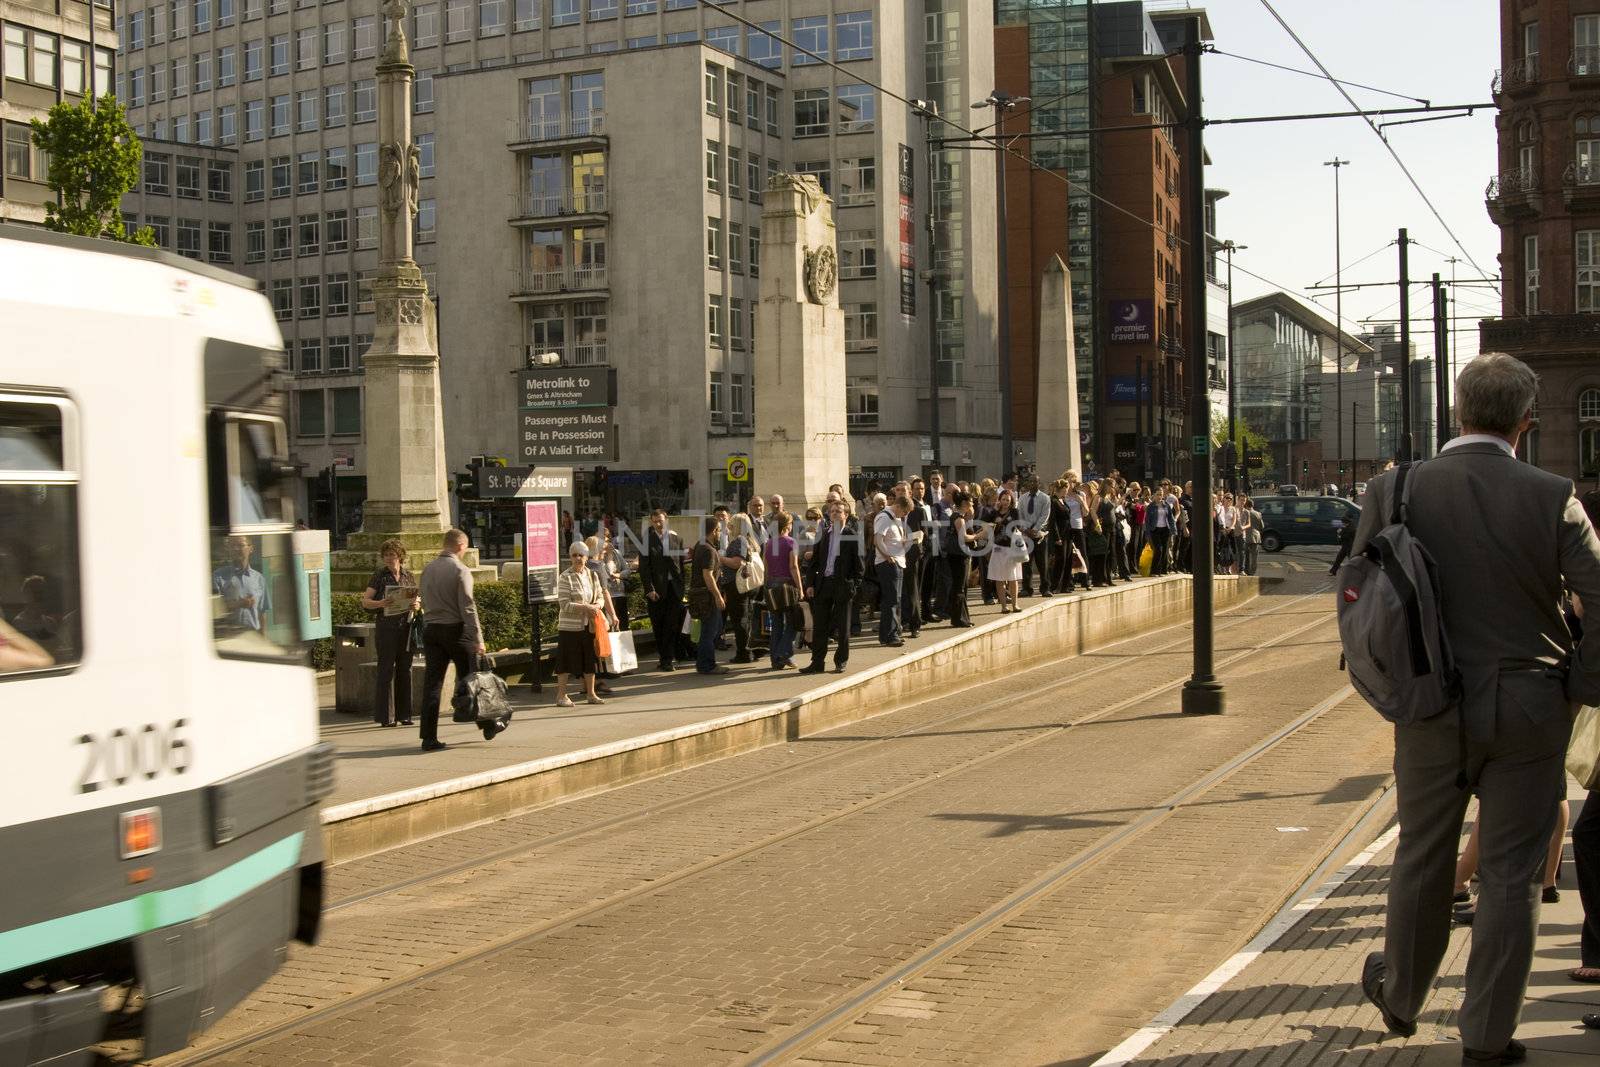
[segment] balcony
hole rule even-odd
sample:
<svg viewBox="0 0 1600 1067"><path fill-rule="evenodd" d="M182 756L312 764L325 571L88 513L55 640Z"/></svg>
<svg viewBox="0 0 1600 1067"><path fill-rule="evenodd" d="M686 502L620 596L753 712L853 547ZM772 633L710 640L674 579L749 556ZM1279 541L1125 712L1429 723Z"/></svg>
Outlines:
<svg viewBox="0 0 1600 1067"><path fill-rule="evenodd" d="M603 267L579 267L570 269L541 270L525 269L518 274L514 283L513 298L588 296L605 291L608 286L607 269Z"/></svg>
<svg viewBox="0 0 1600 1067"><path fill-rule="evenodd" d="M1179 247L1179 236L1174 232L1167 232L1165 236L1166 247L1170 250L1177 251Z"/></svg>
<svg viewBox="0 0 1600 1067"><path fill-rule="evenodd" d="M1515 355L1531 352L1542 354L1580 354L1588 357L1600 344L1600 315L1592 314L1539 315L1508 318L1485 318L1480 324L1480 345L1483 351L1500 351Z"/></svg>
<svg viewBox="0 0 1600 1067"><path fill-rule="evenodd" d="M1176 282L1169 282L1164 285L1166 300L1170 303L1180 302L1182 297L1181 290L1181 284Z"/></svg>
<svg viewBox="0 0 1600 1067"><path fill-rule="evenodd" d="M1567 67L1569 78L1575 80L1585 80L1600 78L1600 46L1576 46L1572 51Z"/></svg>
<svg viewBox="0 0 1600 1067"><path fill-rule="evenodd" d="M518 140L512 145L544 144L552 142L571 142L604 141L606 136L604 113L592 112L587 115L552 118L543 116L526 118L518 131Z"/></svg>
<svg viewBox="0 0 1600 1067"><path fill-rule="evenodd" d="M585 344L574 344L554 349L547 345L537 345L529 344L517 346L526 366L533 366L536 357L555 351L561 358L562 366L591 366L608 365L608 346L605 341Z"/></svg>
<svg viewBox="0 0 1600 1067"><path fill-rule="evenodd" d="M847 338L845 342L845 352L858 352L877 351L879 342L876 337L868 338Z"/></svg>
<svg viewBox="0 0 1600 1067"><path fill-rule="evenodd" d="M1498 103L1500 97L1504 95L1517 96L1526 93L1537 85L1539 76L1539 55L1535 53L1512 61L1511 65L1495 73L1491 83L1492 94Z"/></svg>
<svg viewBox="0 0 1600 1067"><path fill-rule="evenodd" d="M1579 206L1592 207L1600 204L1600 160L1583 160L1569 163L1562 175L1563 199L1568 210Z"/></svg>
<svg viewBox="0 0 1600 1067"><path fill-rule="evenodd" d="M1173 335L1162 333L1159 338L1158 343L1159 350L1170 355L1180 356L1184 355L1184 348L1180 341Z"/></svg>
<svg viewBox="0 0 1600 1067"><path fill-rule="evenodd" d="M606 187L602 184L584 189L550 193L536 193L524 190L519 198L518 214L512 220L557 218L570 216L601 215L608 211Z"/></svg>
<svg viewBox="0 0 1600 1067"><path fill-rule="evenodd" d="M1492 221L1499 225L1505 225L1511 219L1534 217L1539 211L1539 176L1536 166L1507 172L1490 179L1485 193L1487 209Z"/></svg>

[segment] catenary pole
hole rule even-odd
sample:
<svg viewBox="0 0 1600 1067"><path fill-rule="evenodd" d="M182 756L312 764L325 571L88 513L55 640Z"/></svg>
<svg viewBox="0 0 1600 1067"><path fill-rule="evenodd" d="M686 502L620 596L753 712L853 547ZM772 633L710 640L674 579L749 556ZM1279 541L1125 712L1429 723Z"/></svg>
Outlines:
<svg viewBox="0 0 1600 1067"><path fill-rule="evenodd" d="M1200 15L1188 16L1185 52L1187 134L1182 166L1185 187L1181 213L1187 236L1183 275L1187 290L1182 304L1189 350L1185 383L1189 393L1194 520L1192 524L1193 638L1193 673L1183 688L1181 709L1184 714L1221 714L1224 710L1224 691L1214 672L1213 590L1213 465L1209 452L1211 430L1209 393L1206 387L1206 282L1205 278L1206 228L1204 222L1204 129L1201 63L1203 48Z"/></svg>
<svg viewBox="0 0 1600 1067"><path fill-rule="evenodd" d="M1399 248L1400 326L1400 439L1397 459L1401 462L1411 462L1416 455L1413 448L1411 363L1410 356L1410 284L1408 250L1409 242L1407 229L1400 228L1398 238Z"/></svg>
<svg viewBox="0 0 1600 1067"><path fill-rule="evenodd" d="M1342 388L1345 358L1343 340L1344 336L1342 311L1342 230L1340 173L1343 167L1351 163L1337 157L1323 164L1334 168L1335 188L1336 284L1336 340L1337 354L1336 377L1336 411L1343 411ZM1341 490L1344 482L1344 460L1345 454L1342 429L1342 419L1336 419L1336 461L1340 476Z"/></svg>
<svg viewBox="0 0 1600 1067"><path fill-rule="evenodd" d="M1448 328L1446 296L1440 274L1435 272L1432 276L1433 307L1435 397L1434 402L1436 451L1443 448L1449 439L1447 398L1445 391L1445 370L1447 359Z"/></svg>

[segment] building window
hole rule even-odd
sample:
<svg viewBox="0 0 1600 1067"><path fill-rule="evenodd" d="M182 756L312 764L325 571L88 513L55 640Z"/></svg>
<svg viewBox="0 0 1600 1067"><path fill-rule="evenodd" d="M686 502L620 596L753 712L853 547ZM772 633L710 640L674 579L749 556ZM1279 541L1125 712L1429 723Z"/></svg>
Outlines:
<svg viewBox="0 0 1600 1067"><path fill-rule="evenodd" d="M194 114L193 118L195 143L209 146L212 142L212 134L211 123L212 113L210 109L205 109Z"/></svg>
<svg viewBox="0 0 1600 1067"><path fill-rule="evenodd" d="M418 211L415 217L415 241L419 243L430 242L436 240L436 200L432 198L421 198L418 202Z"/></svg>
<svg viewBox="0 0 1600 1067"><path fill-rule="evenodd" d="M299 279L299 309L298 318L303 319L315 319L321 316L321 277L313 277Z"/></svg>
<svg viewBox="0 0 1600 1067"><path fill-rule="evenodd" d="M876 199L876 162L874 156L841 159L838 199L840 206L852 206L875 203Z"/></svg>
<svg viewBox="0 0 1600 1067"><path fill-rule="evenodd" d="M1575 233L1576 297L1576 311L1592 313L1600 310L1600 230L1588 230Z"/></svg>
<svg viewBox="0 0 1600 1067"><path fill-rule="evenodd" d="M1578 418L1583 421L1600 421L1600 389L1588 388L1581 391L1578 400Z"/></svg>
<svg viewBox="0 0 1600 1067"><path fill-rule="evenodd" d="M617 0L589 0L588 7L588 21L603 21L617 18L618 9Z"/></svg>
<svg viewBox="0 0 1600 1067"><path fill-rule="evenodd" d="M743 227L740 223L729 222L727 226L727 240L726 244L727 252L728 268L731 273L743 275L744 271L744 238Z"/></svg>
<svg viewBox="0 0 1600 1067"><path fill-rule="evenodd" d="M265 221L256 220L245 222L246 247L244 255L244 262L248 264L264 262L266 255L266 242Z"/></svg>
<svg viewBox="0 0 1600 1067"><path fill-rule="evenodd" d="M751 278L759 277L760 269L760 226L751 225L748 237L748 273Z"/></svg>
<svg viewBox="0 0 1600 1067"><path fill-rule="evenodd" d="M345 62L346 42L346 29L343 22L326 24L322 29L322 39L323 65L331 65Z"/></svg>
<svg viewBox="0 0 1600 1067"><path fill-rule="evenodd" d="M749 421L748 392L746 375L739 373L733 373L729 375L730 381L730 412L731 424L737 426L746 425Z"/></svg>
<svg viewBox="0 0 1600 1067"><path fill-rule="evenodd" d="M258 81L263 77L263 56L264 42L260 39L244 42L244 81L248 83Z"/></svg>
<svg viewBox="0 0 1600 1067"><path fill-rule="evenodd" d="M355 247L359 250L367 250L376 249L378 245L377 224L377 206L363 206L356 209Z"/></svg>
<svg viewBox="0 0 1600 1067"><path fill-rule="evenodd" d="M298 256L313 256L319 254L320 248L321 222L320 214L301 215L298 220Z"/></svg>
<svg viewBox="0 0 1600 1067"><path fill-rule="evenodd" d="M783 57L783 50L777 35L781 25L777 20L760 23L761 29L749 29L747 33L746 55L750 61L767 69L776 69L782 67Z"/></svg>
<svg viewBox="0 0 1600 1067"><path fill-rule="evenodd" d="M877 306L875 302L846 304L844 308L845 347L847 351L859 351L876 349L878 341L877 320Z"/></svg>
<svg viewBox="0 0 1600 1067"><path fill-rule="evenodd" d="M176 194L179 198L190 199L201 199L201 159L193 157L178 156L176 162L175 176L176 180Z"/></svg>
<svg viewBox="0 0 1600 1067"><path fill-rule="evenodd" d="M413 34L412 39L414 47L429 47L437 44L439 39L439 12L437 3L417 4L413 9Z"/></svg>
<svg viewBox="0 0 1600 1067"><path fill-rule="evenodd" d="M328 274L326 281L326 312L328 316L340 316L347 315L349 311L349 274L343 272Z"/></svg>
<svg viewBox="0 0 1600 1067"><path fill-rule="evenodd" d="M237 105L229 104L217 108L218 138L218 144L225 146L233 146L237 140Z"/></svg>
<svg viewBox="0 0 1600 1067"><path fill-rule="evenodd" d="M708 269L718 271L722 270L724 238L721 219L708 217L706 223L706 244Z"/></svg>
<svg viewBox="0 0 1600 1067"><path fill-rule="evenodd" d="M741 27L734 25L707 28L705 32L705 43L709 46L732 55L738 55L740 49Z"/></svg>
<svg viewBox="0 0 1600 1067"><path fill-rule="evenodd" d="M376 91L374 79L361 79L354 84L354 121L358 123L363 122L374 121L376 117Z"/></svg>
<svg viewBox="0 0 1600 1067"><path fill-rule="evenodd" d="M335 209L326 213L324 229L324 248L327 253L332 254L347 251L349 242L349 217L347 209Z"/></svg>
<svg viewBox="0 0 1600 1067"><path fill-rule="evenodd" d="M794 170L797 175L804 176L808 175L815 178L823 192L831 196L832 192L831 173L831 165L829 160L797 161Z"/></svg>
<svg viewBox="0 0 1600 1067"><path fill-rule="evenodd" d="M271 164L271 194L273 198L278 198L290 196L292 191L292 165L290 157L286 156L272 157Z"/></svg>
<svg viewBox="0 0 1600 1067"><path fill-rule="evenodd" d="M876 233L871 229L839 230L839 279L863 279L876 277Z"/></svg>
<svg viewBox="0 0 1600 1067"><path fill-rule="evenodd" d="M506 31L506 15L505 0L479 0L478 37L491 37L504 35Z"/></svg>
<svg viewBox="0 0 1600 1067"><path fill-rule="evenodd" d="M704 77L705 99L705 107L708 114L716 115L720 113L722 98L722 89L724 82L722 74L722 68L712 63L706 63Z"/></svg>
<svg viewBox="0 0 1600 1067"><path fill-rule="evenodd" d="M293 227L292 220L288 217L280 217L271 219L271 258L275 261L288 259L292 256L293 248Z"/></svg>
<svg viewBox="0 0 1600 1067"><path fill-rule="evenodd" d="M200 220L180 218L177 222L176 231L177 240L176 251L181 255L200 260L202 252L202 224Z"/></svg>
<svg viewBox="0 0 1600 1067"><path fill-rule="evenodd" d="M709 374L709 392L708 403L712 423L726 423L728 419L728 400L725 383L725 377L722 372L714 371Z"/></svg>
<svg viewBox="0 0 1600 1067"><path fill-rule="evenodd" d="M297 436L304 438L321 438L326 436L325 389L304 389L296 391L296 416ZM311 371L320 370L320 364L316 369L305 366L304 358L305 354L302 350L302 371Z"/></svg>
<svg viewBox="0 0 1600 1067"><path fill-rule="evenodd" d="M552 0L552 26L559 26L573 25L579 23L580 0Z"/></svg>
<svg viewBox="0 0 1600 1067"><path fill-rule="evenodd" d="M742 152L738 149L728 145L726 156L726 176L729 196L735 198L743 198L742 181L745 173Z"/></svg>
<svg viewBox="0 0 1600 1067"><path fill-rule="evenodd" d="M144 158L143 177L145 193L157 195L168 195L170 191L169 181L170 165L170 157L162 155L152 155L147 153ZM22 145L27 146L31 135L29 127L12 124L7 124L8 173L11 173L10 159L13 140L13 131L20 132Z"/></svg>
<svg viewBox="0 0 1600 1067"><path fill-rule="evenodd" d="M876 378L864 376L849 376L846 383L847 411L847 426L852 427L874 427L878 425L878 383Z"/></svg>
<svg viewBox="0 0 1600 1067"><path fill-rule="evenodd" d="M342 85L331 85L324 88L324 122L325 128L334 128L344 126L346 121L346 87Z"/></svg>
<svg viewBox="0 0 1600 1067"><path fill-rule="evenodd" d="M270 76L278 76L288 74L290 70L290 42L288 34L277 34L270 37L268 49L269 69Z"/></svg>
<svg viewBox="0 0 1600 1067"><path fill-rule="evenodd" d="M216 23L219 28L235 25L236 17L236 5L235 0L217 0L216 7L217 18ZM181 0L175 0L174 7L178 6Z"/></svg>
<svg viewBox="0 0 1600 1067"><path fill-rule="evenodd" d="M157 247L165 248L170 247L169 216L159 216L147 215L144 222L151 230Z"/></svg>
<svg viewBox="0 0 1600 1067"><path fill-rule="evenodd" d="M583 301L573 304L572 327L573 346L571 353L571 362L580 365L599 365L608 362L608 308L604 301Z"/></svg>
<svg viewBox="0 0 1600 1067"><path fill-rule="evenodd" d="M875 127L876 107L875 92L871 86L863 84L846 84L838 86L838 110L839 132L848 133L871 131Z"/></svg>
<svg viewBox="0 0 1600 1067"><path fill-rule="evenodd" d="M217 264L231 264L233 259L231 242L232 236L232 223L212 221L208 223L208 261Z"/></svg>
<svg viewBox="0 0 1600 1067"><path fill-rule="evenodd" d="M716 140L707 140L705 152L705 173L707 190L711 192L719 192L721 188L722 166L722 146Z"/></svg>
<svg viewBox="0 0 1600 1067"><path fill-rule="evenodd" d="M415 142L419 151L419 178L432 178L435 174L435 154L434 150L435 136L432 132L415 135Z"/></svg>
<svg viewBox="0 0 1600 1067"><path fill-rule="evenodd" d="M361 431L361 391L359 387L347 387L330 390L333 411L332 424L332 435L337 436L358 436Z"/></svg>
<svg viewBox="0 0 1600 1067"><path fill-rule="evenodd" d="M752 153L748 156L746 166L746 187L749 192L749 199L754 203L760 203L762 196L762 161L760 156Z"/></svg>
<svg viewBox="0 0 1600 1067"><path fill-rule="evenodd" d="M338 336L330 336L327 343L328 369L330 373L346 373L352 368L350 339L347 334Z"/></svg>
<svg viewBox="0 0 1600 1067"><path fill-rule="evenodd" d="M728 302L729 315L728 319L730 344L733 349L744 350L745 346L745 330L744 301L739 298L731 298Z"/></svg>
<svg viewBox="0 0 1600 1067"><path fill-rule="evenodd" d="M378 32L376 16L357 17L352 21L351 42L351 58L357 60L374 56L378 47Z"/></svg>
<svg viewBox="0 0 1600 1067"><path fill-rule="evenodd" d="M325 191L334 191L345 189L348 184L348 146L333 146L326 150L324 164Z"/></svg>
<svg viewBox="0 0 1600 1067"><path fill-rule="evenodd" d="M377 147L376 142L360 143L356 146L355 163L355 183L356 187L374 185L376 181Z"/></svg>
<svg viewBox="0 0 1600 1067"><path fill-rule="evenodd" d="M321 338L307 338L300 341L298 347L299 355L295 370L300 373L319 373L322 367ZM291 343L288 347L292 351L295 346Z"/></svg>
<svg viewBox="0 0 1600 1067"><path fill-rule="evenodd" d="M263 140L265 135L264 125L265 119L265 100L247 100L245 104L245 142L254 142Z"/></svg>
<svg viewBox="0 0 1600 1067"><path fill-rule="evenodd" d="M841 62L856 60L867 60L873 58L873 19L871 10L841 13L835 16L836 49L835 60Z"/></svg>
<svg viewBox="0 0 1600 1067"><path fill-rule="evenodd" d="M260 160L248 161L244 164L245 186L244 202L255 202L263 200L265 196L265 162Z"/></svg>
<svg viewBox="0 0 1600 1067"><path fill-rule="evenodd" d="M170 96L174 99L187 95L188 87L189 64L186 58L170 60L169 67Z"/></svg>
<svg viewBox="0 0 1600 1067"><path fill-rule="evenodd" d="M779 127L780 98L778 89L769 85L765 87L765 117L766 131L769 136L779 136ZM776 172L776 166L775 161L769 161L769 171ZM827 90L819 90L825 94Z"/></svg>
<svg viewBox="0 0 1600 1067"><path fill-rule="evenodd" d="M707 324L710 346L714 348L724 347L725 339L725 330L726 316L724 298L720 295L711 295L708 299L708 315Z"/></svg>
<svg viewBox="0 0 1600 1067"><path fill-rule="evenodd" d="M230 203L232 199L232 164L225 161L207 161L207 172L208 199L217 202Z"/></svg>
<svg viewBox="0 0 1600 1067"><path fill-rule="evenodd" d="M1530 315L1537 314L1539 310L1539 294L1540 274L1538 250L1539 241L1537 235L1529 235L1524 238L1523 244L1524 294L1525 292L1524 314Z"/></svg>
<svg viewBox="0 0 1600 1067"><path fill-rule="evenodd" d="M300 71L317 69L319 53L319 28L315 26L299 28L296 33L295 49L296 55L296 69Z"/></svg>
<svg viewBox="0 0 1600 1067"><path fill-rule="evenodd" d="M827 88L795 90L794 95L794 136L801 137L826 135L829 131L831 94Z"/></svg>
<svg viewBox="0 0 1600 1067"><path fill-rule="evenodd" d="M433 70L418 70L414 84L414 114L431 113L434 109L433 80Z"/></svg>
<svg viewBox="0 0 1600 1067"><path fill-rule="evenodd" d="M1586 426L1579 431L1579 458L1580 476L1586 478L1600 476L1600 428Z"/></svg>
<svg viewBox="0 0 1600 1067"><path fill-rule="evenodd" d="M275 137L289 135L291 127L291 98L288 93L272 96L270 103L270 134Z"/></svg>
<svg viewBox="0 0 1600 1067"><path fill-rule="evenodd" d="M541 26L542 6L542 0L514 0L514 31L519 32L536 30Z"/></svg>
<svg viewBox="0 0 1600 1067"><path fill-rule="evenodd" d="M829 58L829 17L824 15L792 19L791 24L791 39L797 48L792 62L793 66L812 65ZM817 59L805 52L813 53Z"/></svg>

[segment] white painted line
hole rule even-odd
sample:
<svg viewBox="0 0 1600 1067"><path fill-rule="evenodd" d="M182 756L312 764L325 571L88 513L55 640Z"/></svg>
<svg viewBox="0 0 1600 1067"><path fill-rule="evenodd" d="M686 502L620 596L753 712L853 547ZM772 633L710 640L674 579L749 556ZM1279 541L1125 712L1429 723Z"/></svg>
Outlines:
<svg viewBox="0 0 1600 1067"><path fill-rule="evenodd" d="M1399 827L1396 823L1310 894L1288 905L1249 943L1142 1028L1094 1062L1090 1067L1126 1067L1179 1025L1185 1018L1282 938L1309 912L1324 904L1335 891L1391 844L1398 837Z"/></svg>

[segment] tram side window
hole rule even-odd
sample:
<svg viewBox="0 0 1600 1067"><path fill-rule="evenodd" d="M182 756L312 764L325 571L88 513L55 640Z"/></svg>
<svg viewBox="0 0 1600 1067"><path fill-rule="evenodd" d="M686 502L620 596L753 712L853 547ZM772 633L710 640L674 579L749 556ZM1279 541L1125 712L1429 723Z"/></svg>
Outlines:
<svg viewBox="0 0 1600 1067"><path fill-rule="evenodd" d="M0 676L69 667L83 657L77 508L78 482L74 408L61 398L0 393Z"/></svg>
<svg viewBox="0 0 1600 1067"><path fill-rule="evenodd" d="M226 476L211 483L227 495L226 501L216 501L212 514L226 517L226 531L214 527L210 568L214 644L220 656L250 659L296 659L300 655L298 603L292 537L285 529L289 516L282 490L262 474L270 458L283 452L283 426L277 418L232 413L222 418L222 435L214 443L210 462L224 467Z"/></svg>

